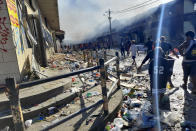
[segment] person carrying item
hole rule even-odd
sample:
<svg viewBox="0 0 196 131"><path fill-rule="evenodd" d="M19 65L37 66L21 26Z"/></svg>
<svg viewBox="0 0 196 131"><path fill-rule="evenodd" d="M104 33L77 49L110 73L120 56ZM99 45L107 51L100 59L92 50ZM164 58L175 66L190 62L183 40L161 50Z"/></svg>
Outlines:
<svg viewBox="0 0 196 131"><path fill-rule="evenodd" d="M173 71L174 59L170 57L171 58L169 58L167 63L168 63L169 74L168 78L167 78L169 83L171 87L175 87L174 86L171 80L171 75L172 77ZM143 65L149 60L149 63L151 63L151 62L154 58L154 51L155 53L154 49L149 52L148 53L144 59L143 60L141 64L138 68L138 71L140 71ZM166 58L165 54L161 47L160 47L163 53L165 58Z"/></svg>
<svg viewBox="0 0 196 131"><path fill-rule="evenodd" d="M165 95L167 83L169 75L168 65L168 61L165 56L165 54L161 47L156 47L154 50L150 51L146 57L143 61L141 65L138 69L140 70L143 64L149 59L150 59L150 63L148 71L149 72L150 80L150 86L152 98L153 111L154 113L155 102L157 99L160 104L159 105L160 108L162 108L166 107L168 109L167 105L169 104L167 100L167 103L163 98ZM155 58L157 58L156 60L158 61L155 65ZM156 52L156 57L155 55ZM157 92L157 96L156 94Z"/></svg>
<svg viewBox="0 0 196 131"><path fill-rule="evenodd" d="M166 37L165 36L161 36L160 41L160 46L164 52L167 58L169 56L170 52L170 51L178 58L179 58L177 54L172 47L172 45L166 42Z"/></svg>
<svg viewBox="0 0 196 131"><path fill-rule="evenodd" d="M173 88L174 86L171 80L171 78L173 74L174 59L173 58L169 56L170 52L172 52L178 59L179 57L172 47L171 44L167 43L166 40L165 36L161 36L160 41L160 46L163 50L165 54L167 59L169 60L168 63L168 65L169 63L171 67L170 70L171 68L170 73L170 77L168 77L168 81L171 87Z"/></svg>
<svg viewBox="0 0 196 131"><path fill-rule="evenodd" d="M183 42L178 48L178 49L180 53L183 57L182 65L183 71L183 82L184 80L183 86L182 84L183 89L187 90L187 84L189 75L191 79L191 83L192 82L194 87L192 91L193 94L196 94L196 40L194 40L195 34L193 31L188 31L188 33L187 31L185 35L186 37L186 41Z"/></svg>

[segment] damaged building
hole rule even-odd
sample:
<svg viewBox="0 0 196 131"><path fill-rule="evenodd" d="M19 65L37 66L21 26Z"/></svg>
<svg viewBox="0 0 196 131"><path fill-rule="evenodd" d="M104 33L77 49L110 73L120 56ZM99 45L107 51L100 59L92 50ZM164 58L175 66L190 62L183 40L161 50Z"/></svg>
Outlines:
<svg viewBox="0 0 196 131"><path fill-rule="evenodd" d="M60 47L61 47L60 43L64 37L64 31L60 30L59 18L58 9L58 4L57 0L12 0L0 0L0 16L1 14L0 21L1 26L0 39L1 40L0 47L0 84L5 84L5 79L9 77L15 77L18 83L19 82L23 81L24 77L28 75L32 70L39 70L39 66L47 67L47 59L56 52L60 52Z"/></svg>
<svg viewBox="0 0 196 131"><path fill-rule="evenodd" d="M166 4L163 18L162 35L166 36L168 42L170 42L174 47L183 42L185 32L191 30L195 32L196 30L196 20L194 19L196 12L196 0L176 0L174 1ZM119 44L122 38L125 39L133 40L134 39L139 44L145 43L146 42L148 37L150 37L154 40L156 40L157 35L157 31L159 23L161 11L161 7L160 7L150 15L145 16L141 16L139 20L137 20L129 26L127 26L119 31L117 32L113 31L116 29L113 29L112 36L113 42L115 46L119 46ZM109 35L104 35L98 38L98 39L102 44L103 42L99 40L101 40L105 38Z"/></svg>

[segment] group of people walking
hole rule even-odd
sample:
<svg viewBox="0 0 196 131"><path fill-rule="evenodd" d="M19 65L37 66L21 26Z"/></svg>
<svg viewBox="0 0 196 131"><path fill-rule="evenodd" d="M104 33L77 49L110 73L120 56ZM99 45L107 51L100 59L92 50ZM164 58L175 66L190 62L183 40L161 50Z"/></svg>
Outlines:
<svg viewBox="0 0 196 131"><path fill-rule="evenodd" d="M121 50L121 54L124 58L126 55L126 53L128 57L130 54L130 49L131 51L132 58L133 62L132 65L135 65L137 68L137 64L135 60L136 59L136 55L138 52L136 45L136 41L134 40L129 40L131 41L127 40L121 40L120 48Z"/></svg>
<svg viewBox="0 0 196 131"><path fill-rule="evenodd" d="M171 87L175 87L174 86L171 80L171 77L173 73L174 60L175 59L170 56L171 51L177 58L179 58L178 54L180 54L183 58L182 64L183 74L183 84L180 86L185 90L187 90L188 78L189 76L193 86L192 93L196 95L196 40L194 40L195 34L193 31L188 31L185 35L186 39L183 43L176 47L177 48L179 52L176 52L172 46L172 45L166 42L166 39L163 35L160 39L160 42L156 43L151 40L151 38L148 38L148 41L144 44L147 49L147 54L141 64L136 70L140 71L143 65L149 60L149 71L151 92L153 96L153 93L158 92L160 97L161 98L164 94L166 90L167 83L169 83ZM133 51L132 53L133 63L136 63L135 59L136 55L137 49L135 45L135 41L129 41L130 45L128 49L131 47L131 51ZM126 48L124 48L126 43L122 42L121 43L121 52L122 56L125 56L125 52ZM158 85L155 84L155 81L158 81ZM129 55L129 53L126 54ZM154 78L157 77L156 79Z"/></svg>

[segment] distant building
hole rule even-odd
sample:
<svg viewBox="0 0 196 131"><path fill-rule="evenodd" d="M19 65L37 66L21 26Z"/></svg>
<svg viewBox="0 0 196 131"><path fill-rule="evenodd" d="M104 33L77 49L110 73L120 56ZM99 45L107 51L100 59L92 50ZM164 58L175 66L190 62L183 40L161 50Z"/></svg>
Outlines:
<svg viewBox="0 0 196 131"><path fill-rule="evenodd" d="M184 0L184 33L190 30L191 30L195 32L196 32L196 18L195 20L196 16L196 0Z"/></svg>
<svg viewBox="0 0 196 131"><path fill-rule="evenodd" d="M0 7L0 51L0 84L5 84L5 79L8 77L16 77L17 82L21 82L26 74L32 71L32 68L38 69L36 63L44 67L47 66L47 60L50 56L54 54L56 49L57 53L57 48L56 41L61 41L61 38L58 38L56 33L60 30L58 10L58 0L1 0Z"/></svg>
<svg viewBox="0 0 196 131"><path fill-rule="evenodd" d="M165 11L164 13L162 31L162 35L166 36L167 39L174 47L183 42L184 38L184 34L189 30L196 32L196 0L174 0L174 1L167 4L166 5ZM160 20L161 8L159 7L156 11L149 16L142 16L141 14L141 18L129 26L127 26L119 31L117 32L113 32L112 34L112 38L114 42L114 45L117 46L119 45L122 38L125 39L132 39L136 40L137 43L144 43L146 42L148 37L150 37L154 40L156 40L157 34L158 25ZM106 37L107 37L106 33L102 35L104 36L100 36L99 39Z"/></svg>
<svg viewBox="0 0 196 131"><path fill-rule="evenodd" d="M184 4L182 0L176 0L176 1L166 4L163 18L162 31L162 35L166 36L167 40L173 43L171 44L177 44L183 40L183 34L184 10ZM147 17L144 17L140 20L136 22L130 26L123 29L122 32L126 33L130 38L131 39L133 39L137 41L137 43L144 43L147 39L148 37L152 37L153 40L156 40L158 27L160 19L161 10L160 6L154 13Z"/></svg>

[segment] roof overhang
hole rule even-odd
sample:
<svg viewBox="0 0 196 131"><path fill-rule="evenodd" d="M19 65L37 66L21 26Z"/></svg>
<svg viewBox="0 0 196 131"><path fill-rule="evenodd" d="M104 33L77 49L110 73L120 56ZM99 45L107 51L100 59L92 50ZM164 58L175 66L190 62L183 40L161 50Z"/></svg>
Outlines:
<svg viewBox="0 0 196 131"><path fill-rule="evenodd" d="M59 18L58 7L58 0L38 0L38 3L43 16L44 17L47 19L48 24L51 28L51 29L55 31L60 30Z"/></svg>
<svg viewBox="0 0 196 131"><path fill-rule="evenodd" d="M65 35L65 32L62 30L58 30L54 32L56 33L54 34L59 35Z"/></svg>

